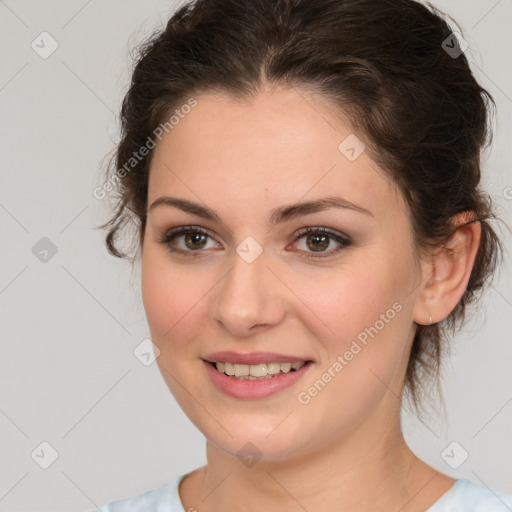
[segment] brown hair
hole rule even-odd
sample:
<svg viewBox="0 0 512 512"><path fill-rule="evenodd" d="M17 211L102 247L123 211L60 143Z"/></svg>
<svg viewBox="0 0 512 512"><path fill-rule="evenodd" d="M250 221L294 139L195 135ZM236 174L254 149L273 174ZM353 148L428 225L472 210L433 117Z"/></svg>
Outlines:
<svg viewBox="0 0 512 512"><path fill-rule="evenodd" d="M444 340L464 319L466 308L494 272L502 251L501 244L490 223L495 217L489 196L480 189L480 151L490 139L489 114L493 99L474 79L464 54L442 14L432 6L409 0L197 0L181 6L168 21L166 29L155 34L139 47L130 87L123 101L121 113L121 138L113 161L118 174L116 214L101 228L108 228L106 243L109 252L118 257L130 257L118 248L118 236L127 223L134 221L142 244L145 229L148 181L152 151L127 169L126 164L139 149L146 146L160 124L166 121L174 110L200 92L223 91L245 98L257 93L265 83L311 88L332 101L364 138L373 158L400 189L410 208L415 243L420 250L445 244L456 230L449 220L461 212L472 212L481 225L481 242L468 285L459 303L445 320L433 325L417 325L404 386L417 410L421 391L427 377L434 377L438 384L440 358L447 344Z"/></svg>

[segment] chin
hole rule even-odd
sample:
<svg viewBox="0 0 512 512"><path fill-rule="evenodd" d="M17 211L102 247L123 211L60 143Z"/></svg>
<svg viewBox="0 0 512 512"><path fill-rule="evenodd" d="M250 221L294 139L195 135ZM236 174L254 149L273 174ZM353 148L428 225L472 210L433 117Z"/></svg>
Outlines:
<svg viewBox="0 0 512 512"><path fill-rule="evenodd" d="M227 427L228 433L209 417L190 418L212 446L230 456L239 458L243 463L246 456L250 460L257 460L271 462L285 461L304 454L308 451L307 445L311 446L315 437L296 424L291 425L291 417L283 421L286 414L277 419L270 417L259 421L255 420L254 415L239 416L233 420L222 424Z"/></svg>
<svg viewBox="0 0 512 512"><path fill-rule="evenodd" d="M273 439L267 438L263 435L252 435L249 431L239 435L234 433L232 438L228 436L220 439L216 438L208 438L208 441L217 449L232 457L236 457L244 464L249 467L257 463L272 462L285 462L303 453L303 440L291 438L285 431L282 436L277 436Z"/></svg>

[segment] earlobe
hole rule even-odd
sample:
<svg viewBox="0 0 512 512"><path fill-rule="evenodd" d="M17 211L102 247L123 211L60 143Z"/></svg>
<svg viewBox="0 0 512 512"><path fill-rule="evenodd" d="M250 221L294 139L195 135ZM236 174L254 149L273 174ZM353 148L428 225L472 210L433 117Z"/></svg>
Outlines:
<svg viewBox="0 0 512 512"><path fill-rule="evenodd" d="M414 321L418 324L427 325L439 322L448 316L460 300L466 289L469 281L480 243L481 235L481 226L479 221L472 216L470 212L463 212L453 218L452 223L458 227L449 241L445 244L437 248L431 256L429 262L423 263L423 284L414 307Z"/></svg>

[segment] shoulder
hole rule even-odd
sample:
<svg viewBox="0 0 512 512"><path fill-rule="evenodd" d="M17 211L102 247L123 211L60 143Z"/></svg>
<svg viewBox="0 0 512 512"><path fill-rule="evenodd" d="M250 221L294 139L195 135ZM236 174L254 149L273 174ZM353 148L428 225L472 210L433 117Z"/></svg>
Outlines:
<svg viewBox="0 0 512 512"><path fill-rule="evenodd" d="M154 490L150 490L138 495L131 497L113 501L91 512L145 512L149 511L160 512L185 512L180 499L178 490L179 484L186 475L185 473L164 486Z"/></svg>
<svg viewBox="0 0 512 512"><path fill-rule="evenodd" d="M496 492L485 487L474 483L466 479L458 479L450 490L441 497L427 512L457 512L461 511L468 512L508 512L512 511L512 496L504 493Z"/></svg>

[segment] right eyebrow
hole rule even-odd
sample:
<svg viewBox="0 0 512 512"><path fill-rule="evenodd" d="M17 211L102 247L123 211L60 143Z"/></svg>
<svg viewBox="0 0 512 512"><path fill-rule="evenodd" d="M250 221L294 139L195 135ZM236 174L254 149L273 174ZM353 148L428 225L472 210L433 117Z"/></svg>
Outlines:
<svg viewBox="0 0 512 512"><path fill-rule="evenodd" d="M165 205L167 206L174 207L183 211L203 218L209 220L215 220L221 222L221 220L217 213L212 210L197 203L184 199L175 198L166 196L162 196L154 201L149 208L148 212L159 206Z"/></svg>

